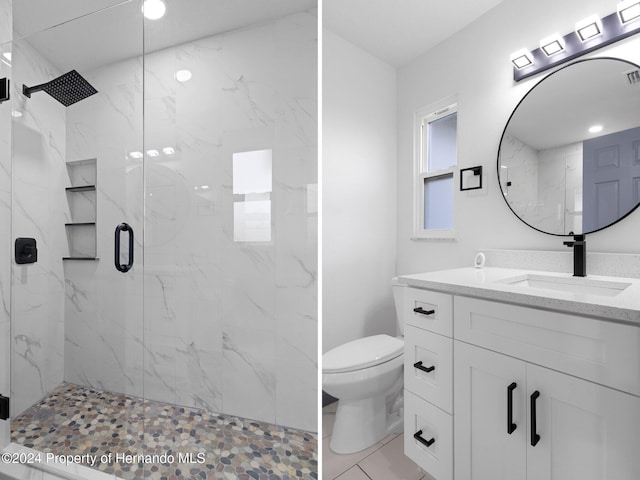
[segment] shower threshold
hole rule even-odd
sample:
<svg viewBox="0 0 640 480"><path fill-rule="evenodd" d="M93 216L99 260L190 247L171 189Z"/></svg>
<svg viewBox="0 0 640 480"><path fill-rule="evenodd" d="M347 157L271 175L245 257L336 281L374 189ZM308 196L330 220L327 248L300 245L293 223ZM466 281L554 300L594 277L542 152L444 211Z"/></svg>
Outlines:
<svg viewBox="0 0 640 480"><path fill-rule="evenodd" d="M40 402L28 409L12 421L11 447L27 447L42 454L43 459L57 459L48 466L72 459L84 466L123 480L140 479L258 479L286 478L317 479L317 435L312 433L228 415L211 413L201 409L174 405L111 392L103 392L65 382L56 388ZM59 478L88 478L71 474Z"/></svg>

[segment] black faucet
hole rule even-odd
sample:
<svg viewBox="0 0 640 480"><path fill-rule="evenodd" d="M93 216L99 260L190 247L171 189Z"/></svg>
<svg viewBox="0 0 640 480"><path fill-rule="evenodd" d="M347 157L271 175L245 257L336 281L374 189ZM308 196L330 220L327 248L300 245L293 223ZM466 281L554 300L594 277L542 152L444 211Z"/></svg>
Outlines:
<svg viewBox="0 0 640 480"><path fill-rule="evenodd" d="M573 247L574 269L573 276L580 277L586 277L586 244L585 235L584 234L580 235L574 235L574 241L567 241L563 242L564 246Z"/></svg>

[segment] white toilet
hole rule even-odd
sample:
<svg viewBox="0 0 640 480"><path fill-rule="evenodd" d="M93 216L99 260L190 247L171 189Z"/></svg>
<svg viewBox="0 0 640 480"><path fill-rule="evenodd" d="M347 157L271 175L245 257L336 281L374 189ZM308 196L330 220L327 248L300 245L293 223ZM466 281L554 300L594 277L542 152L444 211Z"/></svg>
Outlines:
<svg viewBox="0 0 640 480"><path fill-rule="evenodd" d="M404 343L402 337L394 337L387 335L374 335L349 342L332 349L323 355L322 361L323 379L322 384L325 391L339 400L330 445L331 450L340 454L353 453L367 448L379 441L398 427L402 422L403 353ZM405 285L399 284L395 277L392 284L399 334L404 334L404 324L402 316Z"/></svg>

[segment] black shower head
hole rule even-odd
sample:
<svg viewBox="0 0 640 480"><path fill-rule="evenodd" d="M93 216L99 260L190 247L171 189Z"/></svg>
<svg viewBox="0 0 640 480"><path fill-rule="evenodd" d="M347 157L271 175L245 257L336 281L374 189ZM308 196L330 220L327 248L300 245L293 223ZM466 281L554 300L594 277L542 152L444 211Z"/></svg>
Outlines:
<svg viewBox="0 0 640 480"><path fill-rule="evenodd" d="M23 94L30 98L32 93L43 90L66 107L97 93L97 90L82 77L75 69L46 83L30 87L23 85Z"/></svg>

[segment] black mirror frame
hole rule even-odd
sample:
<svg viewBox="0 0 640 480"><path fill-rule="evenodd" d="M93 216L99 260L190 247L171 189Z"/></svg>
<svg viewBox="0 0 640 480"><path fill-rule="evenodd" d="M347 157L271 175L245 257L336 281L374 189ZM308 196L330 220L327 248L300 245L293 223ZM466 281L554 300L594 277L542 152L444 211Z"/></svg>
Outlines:
<svg viewBox="0 0 640 480"><path fill-rule="evenodd" d="M510 210L521 222L533 229L545 234L560 237L573 237L574 233L566 234L558 234L545 231L531 225L521 218L513 209L507 200L500 179L500 152L506 131L512 118L524 100L543 82L560 71L580 63L596 60L615 60L629 64L633 68L640 69L640 66L628 60L614 57L592 57L594 58L583 59L570 63L561 67L547 75L539 81L522 97L513 110L508 119L503 130L498 147L497 158L496 162L497 166L496 170L498 183L502 197ZM598 229L587 232L579 232L580 235L585 235L595 233L605 229L621 221L635 211L640 205L640 201L635 206L622 216L615 221Z"/></svg>

